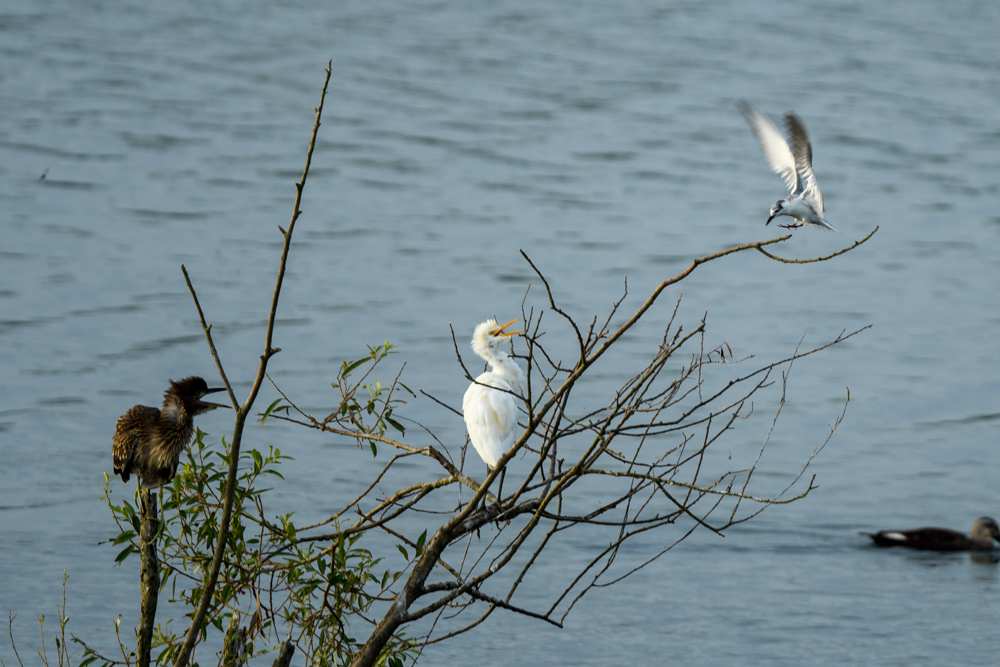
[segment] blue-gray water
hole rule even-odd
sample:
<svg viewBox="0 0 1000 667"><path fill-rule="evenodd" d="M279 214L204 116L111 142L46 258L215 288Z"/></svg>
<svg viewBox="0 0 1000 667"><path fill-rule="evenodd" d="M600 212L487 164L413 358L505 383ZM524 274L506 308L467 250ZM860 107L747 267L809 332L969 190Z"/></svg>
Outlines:
<svg viewBox="0 0 1000 667"><path fill-rule="evenodd" d="M123 637L135 623L136 565L113 569L112 523L98 496L116 417L133 403L156 404L168 378L216 374L179 268L183 262L194 280L228 372L243 396L256 369L279 250L278 225L287 225L326 62L333 60L333 75L281 305L271 375L294 397L323 406L339 362L386 338L399 346L407 382L457 405L466 385L451 349L449 322L463 340L485 316L516 317L532 274L517 252L522 248L545 270L564 306L583 319L605 312L628 278L631 305L698 255L779 234L763 225L769 206L784 193L732 103L745 97L774 117L794 108L809 128L829 219L844 235L799 230L779 252L800 258L833 251L881 227L870 243L830 263L786 267L749 254L700 268L683 286L682 318L692 327L708 311L709 339L765 361L871 323L871 330L793 369L789 399L762 471L779 478L821 442L850 387L847 420L813 466L820 487L801 503L771 509L723 538L699 533L633 578L584 600L560 630L500 613L469 635L426 651L427 664L690 664L792 665L996 663L1000 584L997 567L967 557L878 552L857 531L938 523L965 530L976 516L1000 514L996 491L1000 304L1000 7L982 2L850 2L536 3L512 0L483 4L437 2L249 3L2 3L0 17L0 610L14 610L22 657L37 645L35 614L55 615L63 569L68 568L70 631L111 652L113 616L125 614ZM338 484L368 474L376 463L351 444L271 426L250 432L248 446L277 445L297 458L277 502L321 512L336 505ZM421 397L404 408L457 452L463 436L461 420ZM720 448L745 462L763 438L760 429L735 432ZM214 442L229 432L224 414L198 420ZM652 320L632 347L656 341L659 323ZM564 557L575 562L590 545L577 543ZM670 533L643 544L653 549L677 537ZM676 291L656 314L665 320ZM543 304L536 280L529 298Z"/></svg>

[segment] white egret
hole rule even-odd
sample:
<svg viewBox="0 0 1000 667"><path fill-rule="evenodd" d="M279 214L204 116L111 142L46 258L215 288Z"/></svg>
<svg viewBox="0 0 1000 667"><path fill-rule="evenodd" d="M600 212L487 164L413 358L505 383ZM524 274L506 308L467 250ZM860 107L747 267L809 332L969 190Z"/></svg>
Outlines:
<svg viewBox="0 0 1000 667"><path fill-rule="evenodd" d="M496 319L490 319L476 326L471 343L473 351L490 365L491 369L479 375L466 391L463 400L463 414L471 443L490 471L495 469L499 460L514 443L517 423L517 406L515 394L521 395L525 392L524 374L518 364L501 347L507 338L522 331L504 332L516 319L498 327ZM503 473L501 473L500 490L502 491ZM499 503L500 494L498 490L497 498Z"/></svg>
<svg viewBox="0 0 1000 667"><path fill-rule="evenodd" d="M745 100L740 100L737 104L738 109L742 112L756 137L769 164L774 172L783 178L791 191L788 197L776 202L772 207L766 225L777 216L789 216L796 220L794 224L780 226L791 229L805 225L837 232L825 219L823 197L812 169L812 147L803 123L794 113L787 113L784 117L786 128L791 140L791 147L770 119Z"/></svg>

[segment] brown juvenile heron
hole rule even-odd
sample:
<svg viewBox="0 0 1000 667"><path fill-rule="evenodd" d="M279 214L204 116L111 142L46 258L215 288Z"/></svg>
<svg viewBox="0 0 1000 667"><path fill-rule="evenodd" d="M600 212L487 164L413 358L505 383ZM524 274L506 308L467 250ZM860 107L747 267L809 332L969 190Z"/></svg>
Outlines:
<svg viewBox="0 0 1000 667"><path fill-rule="evenodd" d="M128 482L132 473L140 477L142 487L154 488L167 483L175 476L181 451L190 443L194 432L193 417L225 405L202 401L201 398L207 394L221 391L225 388L209 388L202 377L192 376L176 382L171 380L170 387L165 391L162 409L136 404L118 419L112 447L114 474L121 475L123 482Z"/></svg>

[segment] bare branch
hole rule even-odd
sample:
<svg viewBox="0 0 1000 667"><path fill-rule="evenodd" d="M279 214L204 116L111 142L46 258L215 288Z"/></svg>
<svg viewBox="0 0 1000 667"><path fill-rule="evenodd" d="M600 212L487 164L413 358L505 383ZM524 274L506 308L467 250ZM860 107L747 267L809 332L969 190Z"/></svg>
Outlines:
<svg viewBox="0 0 1000 667"><path fill-rule="evenodd" d="M219 533L211 566L204 583L201 599L192 616L192 620L185 641L178 651L174 663L174 667L183 667L187 664L192 650L201 632L207 610L212 598L227 545L234 498L243 428L265 377L268 360L278 351L272 345L277 308L295 224L301 212L300 207L302 194L309 170L319 128L323 105L332 68L332 61L329 61L319 104L315 111L315 120L301 179L296 185L296 194L290 223L284 235L284 242L266 330L264 352L261 356L258 372L248 396L243 405L236 410L236 421L229 454L230 464L226 487L226 497L219 522ZM231 397L235 397L222 369L218 356L210 338L210 327L206 322L199 306L199 315L207 337Z"/></svg>
<svg viewBox="0 0 1000 667"><path fill-rule="evenodd" d="M848 247L835 252L829 255L813 258L797 260L782 258L767 252L761 248L757 248L760 252L771 259L784 263L797 264L802 264L826 261L840 255L848 252L868 241L878 230L880 226L876 226L867 236Z"/></svg>

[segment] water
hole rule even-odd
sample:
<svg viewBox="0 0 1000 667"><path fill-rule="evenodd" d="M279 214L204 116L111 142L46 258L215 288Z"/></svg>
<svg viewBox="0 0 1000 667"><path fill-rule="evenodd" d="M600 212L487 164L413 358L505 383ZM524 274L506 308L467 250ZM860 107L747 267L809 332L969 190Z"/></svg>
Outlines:
<svg viewBox="0 0 1000 667"><path fill-rule="evenodd" d="M820 487L802 502L772 510L721 538L699 532L632 579L583 601L560 630L500 613L468 636L427 650L425 662L516 664L626 664L670 659L680 664L800 665L948 663L995 664L998 569L961 555L904 554L871 550L857 531L931 524L965 528L980 514L1000 515L995 499L1000 217L997 213L1000 134L998 12L991 4L911 2L904 9L870 3L598 3L340 3L331 7L237 3L87 6L55 0L0 8L0 369L0 536L0 609L14 610L22 656L33 647L35 614L54 614L62 569L69 569L70 630L110 651L114 615L134 625L135 568L112 568L111 521L97 499L115 418L133 403L155 403L168 378L215 372L178 266L189 268L236 390L244 396L257 365L280 241L276 226L287 224L325 65L332 58L333 78L282 299L271 374L289 394L322 407L339 362L386 338L398 345L408 382L456 405L466 385L451 352L449 322L463 341L484 316L515 317L530 282L529 302L543 304L538 282L517 251L523 248L547 274L562 305L583 319L606 312L627 279L631 305L698 255L778 234L762 224L782 189L732 103L745 97L773 116L794 108L809 128L830 222L845 235L799 232L778 251L798 258L831 252L881 226L872 242L829 264L784 267L750 254L704 266L666 299L622 352L634 358L657 337L679 291L689 327L708 311L709 339L766 361L868 324L871 330L793 369L791 393L761 480L779 479L821 442L850 387L848 418L812 468ZM372 461L348 443L271 426L249 434L247 446L279 445L298 459L276 501L322 515L341 485L371 469ZM461 421L422 397L405 409L455 450L462 437ZM722 446L737 459L756 448L761 431L746 430ZM217 412L198 422L217 442L229 425ZM563 546L567 560L586 556L586 543ZM657 549L677 536L670 534L641 545Z"/></svg>

